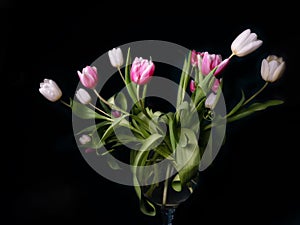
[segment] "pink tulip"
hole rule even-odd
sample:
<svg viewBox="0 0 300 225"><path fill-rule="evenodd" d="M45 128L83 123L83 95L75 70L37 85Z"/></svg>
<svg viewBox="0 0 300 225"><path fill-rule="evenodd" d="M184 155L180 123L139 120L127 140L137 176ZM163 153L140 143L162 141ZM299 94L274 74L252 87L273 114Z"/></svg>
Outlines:
<svg viewBox="0 0 300 225"><path fill-rule="evenodd" d="M193 67L200 65L199 64L199 57L202 57L203 55L204 54L200 52L196 52L195 50L192 50L191 57L191 63Z"/></svg>
<svg viewBox="0 0 300 225"><path fill-rule="evenodd" d="M190 82L190 90L192 93L195 92L196 88L195 82L196 81L192 80Z"/></svg>
<svg viewBox="0 0 300 225"><path fill-rule="evenodd" d="M84 86L91 89L95 88L98 82L98 77L97 68L93 66L94 67L89 66L85 66L87 67L83 68L82 73L79 71L77 71L79 77L81 82L83 85Z"/></svg>
<svg viewBox="0 0 300 225"><path fill-rule="evenodd" d="M229 58L226 59L222 61L222 59L221 55L211 54L207 53L209 52L204 52L203 55L202 60L201 71L203 75L208 75L217 65L218 67L214 74L215 76L219 74L225 67L229 62Z"/></svg>
<svg viewBox="0 0 300 225"><path fill-rule="evenodd" d="M155 66L151 60L149 61L140 57L141 58L136 57L132 64L130 75L131 81L137 84L142 85L148 83L151 78L154 72L155 68Z"/></svg>

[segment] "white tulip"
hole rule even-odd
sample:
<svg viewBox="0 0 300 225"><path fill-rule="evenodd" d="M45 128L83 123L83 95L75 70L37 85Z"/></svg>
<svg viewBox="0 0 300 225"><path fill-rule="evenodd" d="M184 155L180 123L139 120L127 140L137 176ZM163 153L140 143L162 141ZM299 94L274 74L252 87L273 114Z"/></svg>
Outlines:
<svg viewBox="0 0 300 225"><path fill-rule="evenodd" d="M50 101L54 102L60 99L62 95L62 93L60 89L56 83L52 80L48 79L44 79L44 80L41 84L40 82L40 86L39 90L42 95Z"/></svg>
<svg viewBox="0 0 300 225"><path fill-rule="evenodd" d="M285 69L285 62L280 56L280 58L274 55L270 55L265 59L262 60L261 69L261 75L264 80L268 82L273 82L279 79L282 75Z"/></svg>
<svg viewBox="0 0 300 225"><path fill-rule="evenodd" d="M88 135L84 134L79 138L79 142L83 145L86 144L91 141L91 137Z"/></svg>
<svg viewBox="0 0 300 225"><path fill-rule="evenodd" d="M231 46L232 54L241 57L247 55L254 51L261 46L263 42L261 40L257 40L257 36L255 33L251 33L251 29L247 29L244 31L239 35L236 38L232 43Z"/></svg>
<svg viewBox="0 0 300 225"><path fill-rule="evenodd" d="M110 49L108 53L110 61L113 67L119 68L120 67L123 65L124 61L122 52L120 48L113 48L111 51Z"/></svg>
<svg viewBox="0 0 300 225"><path fill-rule="evenodd" d="M91 97L88 92L84 89L80 88L81 89L77 90L76 95L77 99L83 104L89 104L91 101Z"/></svg>
<svg viewBox="0 0 300 225"><path fill-rule="evenodd" d="M217 96L216 94L212 92L207 98L205 102L205 107L211 109L211 110L214 109L214 108L216 104L216 96Z"/></svg>

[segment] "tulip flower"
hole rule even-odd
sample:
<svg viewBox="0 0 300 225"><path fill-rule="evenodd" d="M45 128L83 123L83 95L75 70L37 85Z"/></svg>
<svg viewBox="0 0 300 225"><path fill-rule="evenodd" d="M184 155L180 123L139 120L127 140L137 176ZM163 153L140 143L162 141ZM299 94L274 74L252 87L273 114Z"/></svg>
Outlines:
<svg viewBox="0 0 300 225"><path fill-rule="evenodd" d="M265 59L262 60L261 69L261 75L264 80L268 82L274 82L279 79L282 75L285 69L285 62L280 56L280 58L274 55L270 55Z"/></svg>
<svg viewBox="0 0 300 225"><path fill-rule="evenodd" d="M213 93L210 93L205 102L205 107L211 109L211 110L214 109L214 108L216 104L216 96L217 96L216 94L212 92Z"/></svg>
<svg viewBox="0 0 300 225"><path fill-rule="evenodd" d="M154 64L151 60L149 61L140 57L141 58L136 57L132 64L130 75L131 81L139 85L142 85L148 83L151 78L153 74L155 69L155 65Z"/></svg>
<svg viewBox="0 0 300 225"><path fill-rule="evenodd" d="M122 66L124 62L123 56L122 52L120 48L114 48L108 52L109 58L112 65L114 67L118 68Z"/></svg>
<svg viewBox="0 0 300 225"><path fill-rule="evenodd" d="M203 75L208 75L216 66L217 68L214 74L215 76L219 74L225 67L228 63L229 62L229 58L222 61L222 59L221 55L211 54L207 53L209 52L204 52L202 56L201 69L201 71Z"/></svg>
<svg viewBox="0 0 300 225"><path fill-rule="evenodd" d="M62 95L61 89L58 86L53 80L49 79L44 79L44 80L41 84L40 82L40 86L39 90L42 95L50 101L54 102L60 99Z"/></svg>
<svg viewBox="0 0 300 225"><path fill-rule="evenodd" d="M78 71L77 72L81 82L83 85L84 86L88 88L93 89L95 88L98 82L98 77L97 68L93 66L94 67L89 66L85 66L87 67L83 68L82 72Z"/></svg>
<svg viewBox="0 0 300 225"><path fill-rule="evenodd" d="M91 137L88 135L84 134L79 138L79 142L83 145L86 144L91 141Z"/></svg>
<svg viewBox="0 0 300 225"><path fill-rule="evenodd" d="M83 104L89 104L91 101L91 97L88 92L84 89L80 88L76 93L76 96L79 101Z"/></svg>
<svg viewBox="0 0 300 225"><path fill-rule="evenodd" d="M195 82L196 81L192 80L190 82L190 90L192 93L195 92L196 88Z"/></svg>
<svg viewBox="0 0 300 225"><path fill-rule="evenodd" d="M238 35L232 43L231 45L232 55L235 55L241 57L249 54L254 51L261 46L263 42L262 41L257 39L257 35L255 33L251 33L251 29L247 29L244 31L239 35Z"/></svg>

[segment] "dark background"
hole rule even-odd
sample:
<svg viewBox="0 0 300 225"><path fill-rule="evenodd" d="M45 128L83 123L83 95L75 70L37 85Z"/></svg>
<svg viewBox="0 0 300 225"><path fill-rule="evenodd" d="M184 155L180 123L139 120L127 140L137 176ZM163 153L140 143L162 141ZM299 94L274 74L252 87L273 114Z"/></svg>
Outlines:
<svg viewBox="0 0 300 225"><path fill-rule="evenodd" d="M280 81L271 85L257 100L263 100L273 98L285 100L285 104L267 110L245 119L228 125L226 142L213 163L206 171L202 172L202 181L196 193L177 209L174 225L212 224L253 224L276 225L295 225L300 223L299 168L299 124L298 109L299 103L298 42L300 38L298 29L293 24L295 14L282 17L280 7L271 15L264 14L240 17L216 16L162 16L122 17L118 13L117 22L112 21L110 17L100 16L106 10L65 13L37 11L33 13L14 13L14 10L3 10L1 17L1 70L3 97L3 122L10 125L2 131L6 134L2 140L3 144L4 176L8 180L3 182L5 210L4 215L8 217L10 224L68 224L80 222L86 224L161 224L160 217L147 217L140 213L137 199L133 188L110 182L95 172L84 160L76 145L72 129L72 119L70 111L60 103L50 103L38 92L39 84L46 77L55 80L63 91L65 100L74 95L78 81L76 71L81 69L112 48L132 41L147 40L163 40L179 44L187 48L214 53L221 53L223 57L230 55L230 44L238 34L248 27L265 42L258 50L248 56L241 58L234 57L224 75L224 95L229 107L239 100L240 86L250 95L263 84L260 75L260 61L271 53L285 58L287 65L286 72Z"/></svg>

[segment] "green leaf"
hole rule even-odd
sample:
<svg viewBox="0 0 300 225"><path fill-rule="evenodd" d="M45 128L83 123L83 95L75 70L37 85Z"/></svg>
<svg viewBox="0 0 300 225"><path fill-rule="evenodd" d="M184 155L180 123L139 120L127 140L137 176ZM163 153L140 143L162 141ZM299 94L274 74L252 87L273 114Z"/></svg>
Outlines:
<svg viewBox="0 0 300 225"><path fill-rule="evenodd" d="M144 142L140 150L140 151L144 152L142 151L147 151L152 149L158 146L159 143L160 145L162 138L163 140L163 136L159 134L153 134L147 138Z"/></svg>
<svg viewBox="0 0 300 225"><path fill-rule="evenodd" d="M209 91L210 91L212 86L214 82L215 77L214 76L215 70L217 69L216 67L207 75L206 75L202 82L199 84L201 88L205 94L206 96Z"/></svg>
<svg viewBox="0 0 300 225"><path fill-rule="evenodd" d="M125 96L122 92L119 92L116 97L115 100L115 104L120 108L125 111L127 110L127 100Z"/></svg>
<svg viewBox="0 0 300 225"><path fill-rule="evenodd" d="M121 168L114 157L109 154L106 155L107 159L106 158L107 162L111 169L116 170L121 170Z"/></svg>
<svg viewBox="0 0 300 225"><path fill-rule="evenodd" d="M103 135L101 139L101 142L103 142L107 139L105 138L108 138L113 131L114 131L115 127L119 125L126 116L127 118L127 115L124 115L120 117L115 119L113 122L107 129Z"/></svg>
<svg viewBox="0 0 300 225"><path fill-rule="evenodd" d="M174 178L175 179L173 179L171 184L173 189L178 192L179 192L183 189L182 188L181 182L179 174L176 174Z"/></svg>
<svg viewBox="0 0 300 225"><path fill-rule="evenodd" d="M169 118L169 133L171 145L172 147L172 151L175 151L177 144L177 140L175 131L174 126L174 119L170 117Z"/></svg>
<svg viewBox="0 0 300 225"><path fill-rule="evenodd" d="M125 72L125 78L126 86L128 93L130 96L133 102L136 103L137 101L137 97L136 86L132 81L131 83L130 74L130 67L131 63L130 52L130 48L128 48L126 61Z"/></svg>
<svg viewBox="0 0 300 225"><path fill-rule="evenodd" d="M227 122L232 122L236 120L238 120L250 115L255 112L259 111L264 110L269 107L279 105L284 103L284 101L280 100L270 100L263 103L255 103L251 104L248 108L242 109L236 113L236 114L232 116L227 119Z"/></svg>
<svg viewBox="0 0 300 225"><path fill-rule="evenodd" d="M198 168L200 161L200 155L197 138L195 134L192 130L184 128L182 128L181 131L181 137L179 140L175 154L175 156L176 168L177 168L181 184L183 186L195 175L198 170ZM188 140L188 141L187 145L185 142ZM176 185L175 182L174 185Z"/></svg>

